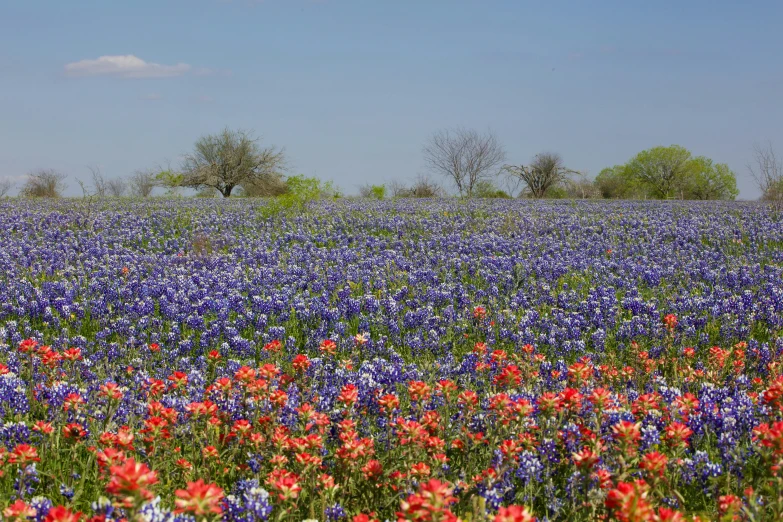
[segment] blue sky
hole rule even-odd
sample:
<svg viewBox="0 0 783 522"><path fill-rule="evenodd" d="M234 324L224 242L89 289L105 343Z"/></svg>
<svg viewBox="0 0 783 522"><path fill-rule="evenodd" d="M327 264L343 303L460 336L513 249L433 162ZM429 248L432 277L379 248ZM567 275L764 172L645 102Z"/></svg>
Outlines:
<svg viewBox="0 0 783 522"><path fill-rule="evenodd" d="M755 143L769 141L783 150L783 30L783 1L767 1L595 1L530 2L519 0L188 0L80 1L3 0L0 4L0 177L18 178L31 169L55 168L69 175L72 194L76 188L75 178L89 179L88 165L99 165L108 177L117 177L170 160L174 166L199 136L229 127L251 129L267 143L286 147L293 171L333 181L349 194L362 183L412 179L424 172L421 145L435 130L456 126L493 130L507 149L509 163L524 163L541 150L560 152L569 167L595 175L604 167L623 162L644 148L675 143L729 165L736 171L743 199L759 195L745 169Z"/></svg>

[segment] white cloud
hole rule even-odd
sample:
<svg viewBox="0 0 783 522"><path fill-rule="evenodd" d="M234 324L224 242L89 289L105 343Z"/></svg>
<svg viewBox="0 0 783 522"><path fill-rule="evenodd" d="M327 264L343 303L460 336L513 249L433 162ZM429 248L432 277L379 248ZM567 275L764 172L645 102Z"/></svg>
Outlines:
<svg viewBox="0 0 783 522"><path fill-rule="evenodd" d="M96 59L88 59L66 64L65 69L66 74L72 76L112 76L126 78L155 78L179 76L185 74L192 68L189 64L179 63L175 65L164 65L145 61L133 55L118 55L116 56L102 56Z"/></svg>

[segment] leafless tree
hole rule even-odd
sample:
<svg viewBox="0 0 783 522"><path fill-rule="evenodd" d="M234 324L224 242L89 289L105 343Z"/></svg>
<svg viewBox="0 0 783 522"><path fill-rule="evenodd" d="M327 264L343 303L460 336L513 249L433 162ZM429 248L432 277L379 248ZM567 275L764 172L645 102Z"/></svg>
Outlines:
<svg viewBox="0 0 783 522"><path fill-rule="evenodd" d="M271 177L280 178L285 162L284 152L273 147L260 148L258 140L245 131L233 131L226 128L221 134L203 136L196 142L193 152L186 156L183 164L181 185L197 189L207 187L215 188L225 197L229 197L235 187L248 184L259 185Z"/></svg>
<svg viewBox="0 0 783 522"><path fill-rule="evenodd" d="M519 176L515 175L504 168L501 172L501 188L510 196L514 198L522 195L525 184L523 180Z"/></svg>
<svg viewBox="0 0 783 522"><path fill-rule="evenodd" d="M110 179L106 184L106 189L109 195L113 197L123 197L129 187L126 181L120 178Z"/></svg>
<svg viewBox="0 0 783 522"><path fill-rule="evenodd" d="M601 198L602 196L601 192L596 184L592 180L588 179L586 175L582 173L577 173L575 177L564 180L564 186L566 197L573 199L590 199Z"/></svg>
<svg viewBox="0 0 783 522"><path fill-rule="evenodd" d="M129 183L131 194L136 197L146 198L151 195L156 185L156 173L151 169L146 169L144 170L137 170L130 178Z"/></svg>
<svg viewBox="0 0 783 522"><path fill-rule="evenodd" d="M747 165L747 168L756 182L762 193L762 199L770 202L777 208L783 208L783 161L778 158L771 143L768 143L764 146L757 144L754 147L754 158L752 163Z"/></svg>
<svg viewBox="0 0 783 522"><path fill-rule="evenodd" d="M0 198L4 197L5 196L10 192L14 185L14 183L9 179L2 179L4 180L0 180Z"/></svg>
<svg viewBox="0 0 783 522"><path fill-rule="evenodd" d="M42 169L28 173L26 181L21 190L21 195L25 197L39 197L56 198L61 197L62 193L66 188L64 181L67 176L52 169Z"/></svg>
<svg viewBox="0 0 783 522"><path fill-rule="evenodd" d="M102 198L106 196L107 192L107 183L101 171L100 167L96 166L88 166L92 176L93 184L95 188L95 195Z"/></svg>
<svg viewBox="0 0 783 522"><path fill-rule="evenodd" d="M508 165L503 169L510 174L519 178L524 182L530 195L535 198L540 198L544 197L549 189L565 181L569 175L576 172L565 167L562 159L559 154L553 153L542 153L535 156L529 166L522 165L518 166Z"/></svg>
<svg viewBox="0 0 783 522"><path fill-rule="evenodd" d="M436 183L430 179L424 176L419 176L411 186L406 186L398 182L393 182L388 185L389 192L392 198L434 198L443 196L443 189Z"/></svg>
<svg viewBox="0 0 783 522"><path fill-rule="evenodd" d="M474 130L459 128L451 130L441 130L432 135L423 148L424 160L427 167L433 172L451 179L456 186L461 196L471 197L477 183L496 175L499 171L499 167L505 159L505 151L491 131L482 134Z"/></svg>

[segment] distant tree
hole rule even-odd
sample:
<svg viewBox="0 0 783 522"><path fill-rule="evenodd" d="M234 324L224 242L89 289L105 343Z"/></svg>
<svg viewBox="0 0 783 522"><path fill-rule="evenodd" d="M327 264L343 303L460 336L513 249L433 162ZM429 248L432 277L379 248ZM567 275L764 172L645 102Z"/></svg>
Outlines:
<svg viewBox="0 0 783 522"><path fill-rule="evenodd" d="M1 180L0 181L0 198L4 197L5 196L10 192L14 185L14 183L9 179L3 179Z"/></svg>
<svg viewBox="0 0 783 522"><path fill-rule="evenodd" d="M87 166L91 173L93 183L95 190L94 195L101 198L106 196L107 192L107 183L101 171L100 167L96 166Z"/></svg>
<svg viewBox="0 0 783 522"><path fill-rule="evenodd" d="M590 199L601 198L602 194L597 186L593 181L588 179L584 174L580 173L571 178L567 178L562 184L566 197L570 199Z"/></svg>
<svg viewBox="0 0 783 522"><path fill-rule="evenodd" d="M27 178L21 190L21 195L25 197L36 197L57 198L61 197L63 191L67 188L64 182L66 175L51 169L43 169L28 173Z"/></svg>
<svg viewBox="0 0 783 522"><path fill-rule="evenodd" d="M374 185L366 184L359 187L359 193L362 198L369 198L373 199L382 200L386 197L386 185Z"/></svg>
<svg viewBox="0 0 783 522"><path fill-rule="evenodd" d="M272 147L262 148L258 145L258 140L244 131L233 131L226 128L221 134L203 136L196 142L193 152L185 157L182 170L182 186L199 189L206 187L216 188L224 197L230 197L234 188L249 184L260 184L270 177L280 176L285 160L283 151Z"/></svg>
<svg viewBox="0 0 783 522"><path fill-rule="evenodd" d="M692 168L691 162L692 158L691 153L686 149L675 144L669 147L660 146L638 153L626 166L628 175L646 186L651 192L652 196L661 199L665 199L678 196L679 189Z"/></svg>
<svg viewBox="0 0 783 522"><path fill-rule="evenodd" d="M506 199L512 197L503 190L499 188L490 180L482 180L475 185L473 196L477 198L497 198Z"/></svg>
<svg viewBox="0 0 783 522"><path fill-rule="evenodd" d="M667 147L659 146L640 152L626 164L603 170L596 180L605 197L637 197L641 195L659 199L675 198L688 199L734 199L738 194L735 175L726 164L714 164L711 159L704 157L693 157L690 151L677 145Z"/></svg>
<svg viewBox="0 0 783 522"><path fill-rule="evenodd" d="M747 168L756 182L758 187L762 193L762 199L771 203L777 207L783 207L783 161L777 156L771 142L763 146L758 144L754 146L754 157L753 162L747 165Z"/></svg>
<svg viewBox="0 0 783 522"><path fill-rule="evenodd" d="M166 189L165 196L170 197L174 197L179 195L179 189L184 186L184 175L169 168L160 170L155 176L155 185ZM210 188L207 186L202 186L198 188Z"/></svg>
<svg viewBox="0 0 783 522"><path fill-rule="evenodd" d="M508 165L504 167L505 171L519 178L525 183L527 192L534 198L543 198L549 190L565 182L569 175L576 172L569 169L564 166L563 161L559 154L553 153L542 153L535 156L531 163L527 166L523 165L516 166Z"/></svg>
<svg viewBox="0 0 783 522"><path fill-rule="evenodd" d="M106 190L109 195L113 197L120 197L124 196L128 188L128 184L125 180L118 178L107 181L106 186Z"/></svg>
<svg viewBox="0 0 783 522"><path fill-rule="evenodd" d="M726 164L714 164L711 159L704 157L697 157L691 161L688 172L683 181L681 191L682 196L686 199L713 200L734 200L739 193L736 181L736 176Z"/></svg>
<svg viewBox="0 0 783 522"><path fill-rule="evenodd" d="M442 188L436 183L430 179L424 176L419 176L410 187L395 181L389 185L389 190L392 198L435 198L443 196L444 192Z"/></svg>
<svg viewBox="0 0 783 522"><path fill-rule="evenodd" d="M646 192L643 186L634 178L629 175L628 171L624 165L617 165L613 167L603 169L595 178L594 183L602 198L613 199L640 199L646 197Z"/></svg>
<svg viewBox="0 0 783 522"><path fill-rule="evenodd" d="M143 170L137 170L130 178L129 185L132 196L136 197L145 198L149 197L155 188L156 184L156 172L151 169L147 169Z"/></svg>
<svg viewBox="0 0 783 522"><path fill-rule="evenodd" d="M499 173L499 168L505 158L505 152L494 134L490 132L483 134L476 131L462 128L458 128L451 130L441 130L431 136L423 148L424 160L427 167L433 172L448 178L455 184L461 196L466 197L472 197L475 187L480 181L489 179Z"/></svg>

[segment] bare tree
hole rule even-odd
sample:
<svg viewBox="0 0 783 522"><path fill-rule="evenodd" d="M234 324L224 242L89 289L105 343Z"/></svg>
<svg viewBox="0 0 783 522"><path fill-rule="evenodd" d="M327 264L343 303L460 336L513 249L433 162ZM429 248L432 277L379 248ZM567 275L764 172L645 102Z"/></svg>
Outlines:
<svg viewBox="0 0 783 522"><path fill-rule="evenodd" d="M756 182L762 193L762 199L771 202L776 208L783 207L783 161L778 158L773 148L772 144L768 142L764 147L758 144L754 145L754 156L753 163L747 165L747 168Z"/></svg>
<svg viewBox="0 0 783 522"><path fill-rule="evenodd" d="M64 181L67 176L52 169L42 169L28 173L25 183L21 190L21 195L25 197L39 197L56 198L61 197L62 193L66 188Z"/></svg>
<svg viewBox="0 0 783 522"><path fill-rule="evenodd" d="M564 185L565 193L568 198L575 199L590 199L601 198L602 196L601 192L593 180L588 179L584 173L577 173L575 179L571 178L565 180Z"/></svg>
<svg viewBox="0 0 783 522"><path fill-rule="evenodd" d="M92 176L93 184L95 188L95 195L99 197L105 197L107 193L107 183L101 171L100 167L96 166L88 166Z"/></svg>
<svg viewBox="0 0 783 522"><path fill-rule="evenodd" d="M451 179L456 186L461 196L471 197L478 182L488 179L497 174L500 166L505 158L505 151L491 131L483 135L477 131L461 128L450 130L441 130L431 136L423 149L425 163L430 170Z"/></svg>
<svg viewBox="0 0 783 522"><path fill-rule="evenodd" d="M4 197L5 196L10 192L14 185L14 183L9 179L2 179L4 180L0 180L0 198Z"/></svg>
<svg viewBox="0 0 783 522"><path fill-rule="evenodd" d="M126 181L120 178L109 180L106 184L106 189L109 195L113 197L122 197L126 192L128 188Z"/></svg>
<svg viewBox="0 0 783 522"><path fill-rule="evenodd" d="M553 153L542 153L535 156L529 166L522 165L518 166L508 165L503 169L510 174L519 178L524 182L530 195L535 198L543 198L546 194L548 190L557 185L562 183L567 179L569 174L576 173L563 165L563 161L559 154Z"/></svg>
<svg viewBox="0 0 783 522"><path fill-rule="evenodd" d="M263 183L271 177L279 178L284 167L285 159L284 152L273 147L260 148L258 140L245 131L232 131L226 128L221 134L203 136L196 142L193 152L185 157L182 170L182 186L198 189L208 187L217 189L225 197L229 197L235 187L250 184L257 185Z"/></svg>
<svg viewBox="0 0 783 522"><path fill-rule="evenodd" d="M132 196L146 198L151 195L156 185L156 173L151 169L146 169L144 170L138 170L130 177L129 184Z"/></svg>
<svg viewBox="0 0 783 522"><path fill-rule="evenodd" d="M434 198L443 196L443 189L436 183L430 179L424 176L419 176L410 187L404 185L396 181L389 184L389 192L392 198Z"/></svg>

